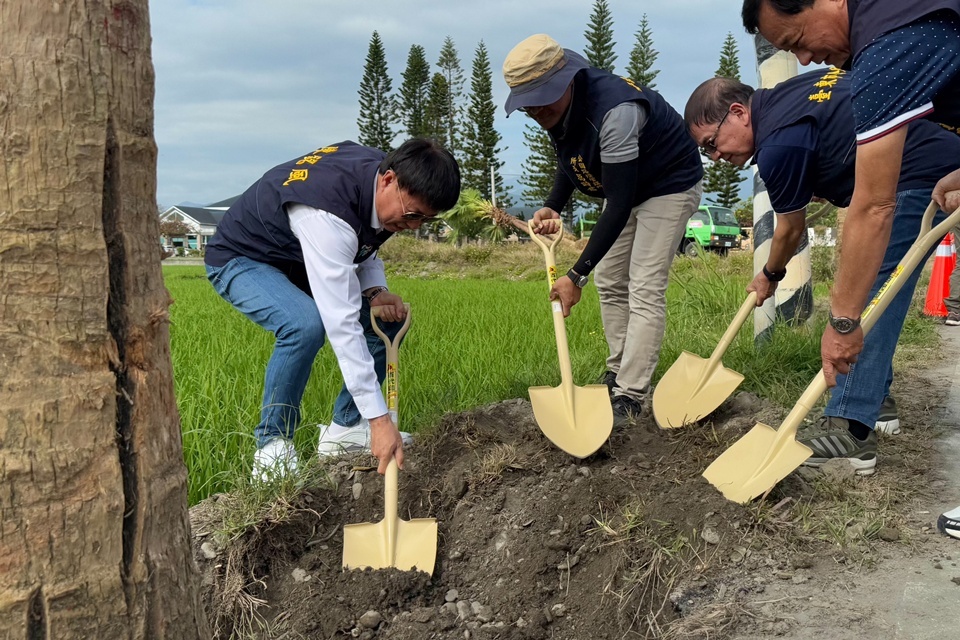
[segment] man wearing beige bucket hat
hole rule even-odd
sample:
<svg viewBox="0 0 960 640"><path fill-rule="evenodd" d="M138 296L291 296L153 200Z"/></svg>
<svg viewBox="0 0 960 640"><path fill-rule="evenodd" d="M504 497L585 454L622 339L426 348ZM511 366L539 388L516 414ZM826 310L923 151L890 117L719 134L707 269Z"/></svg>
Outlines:
<svg viewBox="0 0 960 640"><path fill-rule="evenodd" d="M502 70L510 91L505 106L508 115L519 109L548 132L557 152L559 166L551 193L533 219L539 233L555 233L560 227L559 217L575 188L606 203L589 240L574 267L555 283L550 297L561 301L565 316L579 300L588 275L593 271L600 298L602 323L610 351L604 381L611 389L616 425L638 416L648 392L665 329L665 297L670 267L688 220L699 205L703 170L697 147L686 133L683 119L657 92L590 65L581 55L562 47L548 35L538 34L525 39L508 54Z"/></svg>

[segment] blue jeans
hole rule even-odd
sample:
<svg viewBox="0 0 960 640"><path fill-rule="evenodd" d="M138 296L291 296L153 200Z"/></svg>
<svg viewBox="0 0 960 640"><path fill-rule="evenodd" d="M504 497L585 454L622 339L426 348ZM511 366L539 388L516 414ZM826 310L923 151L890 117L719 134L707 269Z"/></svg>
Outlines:
<svg viewBox="0 0 960 640"><path fill-rule="evenodd" d="M847 375L837 375L837 384L824 411L824 415L858 421L873 429L878 417L881 403L889 391L893 378L892 358L924 263L923 260L907 279L902 288L865 338L863 351ZM902 190L897 196L890 241L877 278L871 290L869 300L873 297L917 238L923 214L931 199L932 189ZM946 217L942 211L938 211L934 224ZM924 261L936 250L936 243L926 254Z"/></svg>
<svg viewBox="0 0 960 640"><path fill-rule="evenodd" d="M219 295L254 322L275 335L276 341L272 355L267 365L260 422L254 431L260 448L274 437L292 438L301 418L301 402L314 360L325 341L326 334L315 300L297 287L279 270L269 265L239 256L222 267L206 266L208 278ZM385 374L386 347L371 328L369 304L364 297L359 318L365 334L368 349L373 357L378 381L382 384ZM343 385L334 404L333 421L344 426L351 426L360 421L361 416L347 388ZM393 340L402 323L383 322L380 328Z"/></svg>

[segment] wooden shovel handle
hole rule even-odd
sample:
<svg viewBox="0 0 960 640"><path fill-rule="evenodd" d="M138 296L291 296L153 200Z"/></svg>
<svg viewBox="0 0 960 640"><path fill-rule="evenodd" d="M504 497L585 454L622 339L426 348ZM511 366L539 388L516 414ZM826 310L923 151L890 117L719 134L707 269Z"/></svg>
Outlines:
<svg viewBox="0 0 960 640"><path fill-rule="evenodd" d="M931 202L924 214L918 237L861 315L861 324L864 336L870 331L880 316L899 292L908 276L915 270L929 248L960 222L960 207L937 226L931 229L931 224L938 207L936 202ZM810 412L817 401L828 389L822 368L802 395L793 409L783 421L777 435L777 440L794 438L797 430L804 417Z"/></svg>

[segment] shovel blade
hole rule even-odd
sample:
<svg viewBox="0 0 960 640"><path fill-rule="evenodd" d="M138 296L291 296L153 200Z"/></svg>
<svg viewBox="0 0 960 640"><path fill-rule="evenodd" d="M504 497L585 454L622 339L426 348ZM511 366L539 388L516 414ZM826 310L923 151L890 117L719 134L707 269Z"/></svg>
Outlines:
<svg viewBox="0 0 960 640"><path fill-rule="evenodd" d="M776 429L759 422L755 427L725 451L704 471L703 476L729 500L743 504L763 494L796 469L812 454L812 449L792 438L778 438Z"/></svg>
<svg viewBox="0 0 960 640"><path fill-rule="evenodd" d="M694 423L710 414L725 401L742 382L744 378L740 373L720 365L709 372L710 361L688 352L683 351L675 362L660 380L654 391L652 403L654 417L660 429L675 428Z"/></svg>
<svg viewBox="0 0 960 640"><path fill-rule="evenodd" d="M560 449L573 456L583 458L590 456L606 442L612 432L613 416L609 392L606 385L571 386L572 402L568 402L566 389L562 385L557 387L529 387L529 393L536 421L544 435Z"/></svg>
<svg viewBox="0 0 960 640"><path fill-rule="evenodd" d="M438 529L436 520L431 517L407 521L396 519L395 539L391 540L387 519L374 523L364 523L344 525L343 569L377 569L394 568L405 571L416 570L433 574L437 551Z"/></svg>

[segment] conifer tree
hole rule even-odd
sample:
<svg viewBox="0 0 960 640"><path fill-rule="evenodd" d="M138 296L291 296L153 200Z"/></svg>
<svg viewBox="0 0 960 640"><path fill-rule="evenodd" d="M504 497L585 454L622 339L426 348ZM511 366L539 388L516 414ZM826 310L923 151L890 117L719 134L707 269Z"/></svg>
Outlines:
<svg viewBox="0 0 960 640"><path fill-rule="evenodd" d="M451 37L447 36L442 46L437 65L446 82L447 88L447 104L445 108L445 138L447 148L459 158L461 147L460 119L464 80L458 53Z"/></svg>
<svg viewBox="0 0 960 640"><path fill-rule="evenodd" d="M638 84L651 88L655 88L654 80L660 71L653 69L653 65L658 56L658 52L653 48L652 32L649 26L647 15L644 14L640 23L639 28L635 35L635 44L631 51L626 71L628 76Z"/></svg>
<svg viewBox="0 0 960 640"><path fill-rule="evenodd" d="M383 44L377 31L374 30L369 46L359 93L360 99L360 111L358 119L359 134L359 142L364 145L374 147L388 152L392 150L392 142L395 135L392 127L396 120L396 101L392 93L392 84L388 74L387 65Z"/></svg>
<svg viewBox="0 0 960 640"><path fill-rule="evenodd" d="M520 184L524 187L521 193L522 200L526 205L537 209L542 207L551 190L558 167L555 150L547 132L537 125L528 123L524 128L523 136L530 153L524 165L522 174L519 180Z"/></svg>
<svg viewBox="0 0 960 640"><path fill-rule="evenodd" d="M430 83L430 68L425 56L425 49L419 45L413 45L410 49L408 56L406 69L402 75L403 80L400 90L400 97L399 112L402 118L403 127L408 137L417 137L426 135L426 108Z"/></svg>
<svg viewBox="0 0 960 640"><path fill-rule="evenodd" d="M492 74L489 57L484 42L481 40L476 50L472 66L471 87L468 97L467 117L465 123L463 145L462 179L464 188L475 188L485 200L492 200L490 175L492 166L494 174L494 185L497 206L504 209L513 203L504 190L501 170L504 162L497 159L503 149L497 148L503 137L495 129L496 106L493 100L492 89Z"/></svg>
<svg viewBox="0 0 960 640"><path fill-rule="evenodd" d="M591 66L613 72L614 68L614 63L617 57L613 50L616 44L613 40L613 24L612 17L607 0L595 0L593 9L588 27L584 34L588 44L585 50L585 57L590 62Z"/></svg>
<svg viewBox="0 0 960 640"><path fill-rule="evenodd" d="M735 38L732 32L728 32L721 51L719 67L715 76L740 80L740 72L738 56L738 49Z"/></svg>
<svg viewBox="0 0 960 640"><path fill-rule="evenodd" d="M449 87L443 74L437 71L432 77L428 89L424 115L424 134L436 140L443 146L450 149L447 126L449 118L449 106L450 102Z"/></svg>
<svg viewBox="0 0 960 640"><path fill-rule="evenodd" d="M704 192L708 194L707 201L713 204L731 208L740 201L739 192L739 185L745 179L741 169L725 161L716 161L706 167L704 179ZM728 33L721 51L717 76L740 80L740 74L737 43L732 33Z"/></svg>

